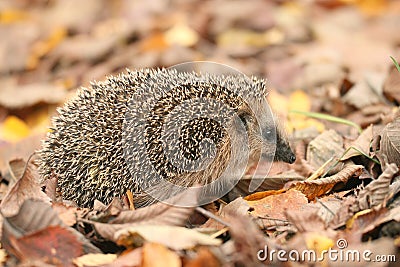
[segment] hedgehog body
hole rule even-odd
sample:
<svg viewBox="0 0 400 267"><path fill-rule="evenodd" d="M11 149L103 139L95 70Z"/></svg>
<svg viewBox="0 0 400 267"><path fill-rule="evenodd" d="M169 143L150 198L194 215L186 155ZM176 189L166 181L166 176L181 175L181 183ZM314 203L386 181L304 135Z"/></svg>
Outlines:
<svg viewBox="0 0 400 267"><path fill-rule="evenodd" d="M150 204L149 200L143 192L143 188L168 191L160 182L165 180L175 185L185 187L197 184L208 184L218 179L227 168L232 157L236 160L229 171L234 172L247 164L248 156L245 152L247 148L250 157L258 157L266 151L268 155L275 153L275 146L279 146L274 159L291 162L295 159L287 141L266 112L260 101L266 96L265 81L257 79L246 79L232 75L214 75L189 72L179 73L175 70L155 69L143 69L109 77L106 81L92 83L90 88L81 88L75 97L58 110L58 116L53 119L53 125L39 153L39 171L44 179L56 176L64 199L72 200L81 206L92 206L95 199L108 203L113 197L122 196L128 189L143 199L143 205ZM239 145L243 147L236 151L232 148ZM247 132L248 138L243 146L244 138Z"/></svg>

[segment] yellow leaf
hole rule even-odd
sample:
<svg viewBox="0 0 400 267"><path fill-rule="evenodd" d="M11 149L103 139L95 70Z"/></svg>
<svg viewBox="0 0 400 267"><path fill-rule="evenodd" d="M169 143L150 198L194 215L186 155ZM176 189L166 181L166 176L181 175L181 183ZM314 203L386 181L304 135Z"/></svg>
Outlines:
<svg viewBox="0 0 400 267"><path fill-rule="evenodd" d="M169 47L169 44L166 42L164 34L157 32L153 34L142 40L140 44L140 48L142 52L144 52L163 51Z"/></svg>
<svg viewBox="0 0 400 267"><path fill-rule="evenodd" d="M29 17L29 14L21 10L11 9L7 10L5 10L0 12L0 24L9 24L25 20Z"/></svg>
<svg viewBox="0 0 400 267"><path fill-rule="evenodd" d="M67 30L63 27L59 27L55 29L54 29L52 33L49 35L47 39L39 41L34 44L32 48L32 52L27 61L27 67L28 69L32 69L36 68L41 57L42 57L48 53L56 47L60 42L64 40L64 39L67 34Z"/></svg>
<svg viewBox="0 0 400 267"><path fill-rule="evenodd" d="M318 233L308 233L306 239L307 248L313 250L317 252L317 255L321 255L322 251L326 251L333 247L335 243L332 239L322 235Z"/></svg>
<svg viewBox="0 0 400 267"><path fill-rule="evenodd" d="M311 107L311 102L309 98L305 92L301 90L296 90L290 95L289 100L289 107L293 110L306 111L310 111Z"/></svg>
<svg viewBox="0 0 400 267"><path fill-rule="evenodd" d="M30 130L26 123L17 117L15 116L8 116L1 127L0 128L0 138L6 141L11 142L17 142L28 136L30 134Z"/></svg>
<svg viewBox="0 0 400 267"><path fill-rule="evenodd" d="M287 125L287 130L290 134L294 129L299 130L314 127L320 132L324 131L325 127L324 124L317 120L312 118L308 118L307 116L299 114L289 113L289 122ZM304 91L300 90L296 90L290 95L288 104L290 109L300 111L309 112L311 109L311 102L309 97Z"/></svg>
<svg viewBox="0 0 400 267"><path fill-rule="evenodd" d="M289 105L288 98L274 90L271 90L268 95L267 98L268 98L268 102L272 109L273 110L278 113L282 116L286 117L289 109Z"/></svg>
<svg viewBox="0 0 400 267"><path fill-rule="evenodd" d="M230 29L217 36L217 42L219 46L223 46L227 47L232 46L238 47L242 46L247 47L245 46L256 47L263 47L268 45L270 40L277 42L278 36L277 32L275 31L261 33L249 30L237 29Z"/></svg>
<svg viewBox="0 0 400 267"><path fill-rule="evenodd" d="M387 10L388 6L388 1L386 0L343 0L341 1L347 4L352 4L359 8L365 15L374 16L380 15L384 13Z"/></svg>
<svg viewBox="0 0 400 267"><path fill-rule="evenodd" d="M178 23L178 24L172 27L172 28L165 32L164 36L165 40L168 44L176 44L187 47L195 45L198 41L199 38L197 32L196 32L192 29L186 25L182 23Z"/></svg>
<svg viewBox="0 0 400 267"><path fill-rule="evenodd" d="M30 114L26 119L26 123L31 130L32 132L39 133L43 133L47 131L50 124L50 118L48 113L48 109L43 108Z"/></svg>

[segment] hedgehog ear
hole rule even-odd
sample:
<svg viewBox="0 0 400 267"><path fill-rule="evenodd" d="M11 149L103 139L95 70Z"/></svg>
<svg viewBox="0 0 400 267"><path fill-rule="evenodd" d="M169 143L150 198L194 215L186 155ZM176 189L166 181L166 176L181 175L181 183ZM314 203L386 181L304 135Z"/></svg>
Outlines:
<svg viewBox="0 0 400 267"><path fill-rule="evenodd" d="M248 114L244 112L242 112L238 114L238 116L242 122L246 129L247 130L249 130L249 125L251 120L251 116Z"/></svg>

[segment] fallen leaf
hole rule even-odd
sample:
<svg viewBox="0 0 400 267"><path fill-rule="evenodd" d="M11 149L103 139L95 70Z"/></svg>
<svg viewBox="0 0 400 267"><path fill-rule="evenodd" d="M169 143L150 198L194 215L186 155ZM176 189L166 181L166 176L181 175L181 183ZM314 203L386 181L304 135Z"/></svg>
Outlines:
<svg viewBox="0 0 400 267"><path fill-rule="evenodd" d="M180 258L176 253L168 249L164 246L160 244L154 243L146 243L143 247L143 259L142 266L145 267L164 267L162 266L178 267L182 266Z"/></svg>
<svg viewBox="0 0 400 267"><path fill-rule="evenodd" d="M79 243L75 235L74 235L68 230L60 226L49 226L49 227L27 235L17 239L10 237L10 242L12 245L18 259L22 261L41 260L48 263L65 266L73 266L72 261L75 258L83 254L83 249L82 244Z"/></svg>
<svg viewBox="0 0 400 267"><path fill-rule="evenodd" d="M197 33L187 25L183 23L178 23L164 33L164 37L165 41L166 42L171 45L175 44L183 46L192 46L196 44L198 42L199 38Z"/></svg>
<svg viewBox="0 0 400 267"><path fill-rule="evenodd" d="M0 105L10 109L17 109L26 107L30 107L39 103L43 103L56 104L62 103L67 97L67 93L66 89L56 84L44 83L37 82L33 84L21 85L13 84L5 87L0 90Z"/></svg>
<svg viewBox="0 0 400 267"><path fill-rule="evenodd" d="M250 213L254 216L257 216L263 218L268 217L273 219L277 219L286 220L285 211L287 209L291 210L292 209L297 210L302 209L302 206L308 203L307 198L300 192L296 190L290 190L280 194L272 195L268 196L256 201L248 201L249 206L255 209Z"/></svg>
<svg viewBox="0 0 400 267"><path fill-rule="evenodd" d="M397 117L394 121L388 124L382 131L380 135L381 135L381 140L380 144L381 152L386 155L390 160L398 166L400 166L400 135L399 137L400 130L399 132L400 126L400 117Z"/></svg>
<svg viewBox="0 0 400 267"><path fill-rule="evenodd" d="M30 129L26 124L26 123L17 117L15 116L8 116L0 127L0 139L4 140L8 142L12 142L14 143L19 141L27 137L30 133Z"/></svg>
<svg viewBox="0 0 400 267"><path fill-rule="evenodd" d="M87 254L76 258L72 261L76 266L81 267L102 266L107 264L111 264L117 258L117 254Z"/></svg>
<svg viewBox="0 0 400 267"><path fill-rule="evenodd" d="M85 213L87 213L88 209L84 209L76 207L70 206L65 205L67 204L61 203L53 203L52 206L53 210L57 211L58 216L64 224L68 226L72 226L76 224L77 220L81 219Z"/></svg>
<svg viewBox="0 0 400 267"><path fill-rule="evenodd" d="M221 240L213 238L207 235L200 233L193 229L189 229L181 227L160 225L137 225L139 226L130 227L116 232L113 239L118 244L127 247L135 247L140 246L146 242L153 242L162 244L174 250L191 249L198 245L202 245L217 246L221 244Z"/></svg>
<svg viewBox="0 0 400 267"><path fill-rule="evenodd" d="M344 168L338 173L332 176L319 179L315 180L311 180L290 182L285 185L285 189L295 189L301 192L311 201L318 197L330 192L333 187L338 183L345 183L353 176L360 176L364 170L364 166L360 165L349 165Z"/></svg>
<svg viewBox="0 0 400 267"><path fill-rule="evenodd" d="M214 254L206 247L200 247L197 251L197 253L196 257L185 261L184 266L187 267L199 267L203 266L212 267L217 267L221 266L221 264Z"/></svg>
<svg viewBox="0 0 400 267"><path fill-rule="evenodd" d="M340 160L343 161L355 156L358 156L363 154L365 155L369 155L370 147L372 140L374 136L373 129L373 125L371 125L361 133L357 139L348 146L348 150L345 155L342 156Z"/></svg>
<svg viewBox="0 0 400 267"><path fill-rule="evenodd" d="M11 217L5 217L2 228L3 232L1 238L2 238L1 242L8 252L14 252L17 248L13 248L14 244L10 243L11 239L18 240L30 234L34 233L50 227L60 226L59 227L70 232L83 248L84 253L99 253L100 251L78 232L71 228L67 228L59 218L57 214L48 203L42 202L43 201L26 200L22 205L17 214Z"/></svg>
<svg viewBox="0 0 400 267"><path fill-rule="evenodd" d="M386 165L384 170L382 174L375 180L370 183L359 193L358 200L358 205L361 210L372 208L378 205L382 204L386 197L389 193L389 187L394 176L398 173L399 169L394 162L390 164Z"/></svg>
<svg viewBox="0 0 400 267"><path fill-rule="evenodd" d="M383 88L383 94L389 101L394 102L398 104L400 103L400 93L399 89L400 85L400 73L396 68L392 68L389 74L384 83Z"/></svg>
<svg viewBox="0 0 400 267"><path fill-rule="evenodd" d="M181 207L177 205L171 205L160 202L146 207L133 210L122 210L116 217L110 216L108 223L103 223L95 222L100 219L97 217L92 217L95 228L98 233L109 240L114 240L114 236L117 231L130 227L134 227L138 225L167 225L180 226L184 225L194 210L194 207ZM190 203L194 206L197 201L198 195L188 194L189 191L186 191L181 194L177 195L169 200L168 203L179 203L179 201L184 201L181 203Z"/></svg>
<svg viewBox="0 0 400 267"><path fill-rule="evenodd" d="M27 61L27 69L31 70L36 68L38 65L41 57L42 57L48 53L64 40L67 34L67 30L63 27L56 27L49 35L45 40L38 41L32 45L31 52L30 56Z"/></svg>
<svg viewBox="0 0 400 267"><path fill-rule="evenodd" d="M3 9L0 13L0 24L9 24L26 20L29 18L30 18L30 14L23 10L13 9Z"/></svg>
<svg viewBox="0 0 400 267"><path fill-rule="evenodd" d="M23 176L10 188L4 197L0 205L0 208L4 216L12 216L18 213L18 211L25 200L30 199L35 199L40 200L45 202L49 202L50 200L45 193L41 191L40 179L35 166L31 163L26 164L24 160L18 159L19 166L26 166Z"/></svg>
<svg viewBox="0 0 400 267"><path fill-rule="evenodd" d="M231 215L227 218L230 224L229 231L231 235L234 242L233 245L234 246L230 254L227 255L227 257L232 258L234 266L260 266L261 264L258 254L260 250L264 250L267 246L268 250L277 249L274 240L268 238L264 234L260 229L249 216L239 215ZM270 259L268 256L267 259L262 262L262 265L267 265L270 263Z"/></svg>
<svg viewBox="0 0 400 267"><path fill-rule="evenodd" d="M344 150L343 145L343 138L333 130L329 130L322 133L310 142L307 148L307 160L314 169L317 169L333 157L339 157L343 154Z"/></svg>

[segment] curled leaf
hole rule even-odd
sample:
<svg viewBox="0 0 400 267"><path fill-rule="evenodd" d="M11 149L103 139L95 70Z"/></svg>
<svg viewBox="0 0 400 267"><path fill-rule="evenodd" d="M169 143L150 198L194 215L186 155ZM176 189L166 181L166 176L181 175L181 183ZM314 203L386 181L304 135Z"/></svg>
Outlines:
<svg viewBox="0 0 400 267"><path fill-rule="evenodd" d="M381 133L381 151L382 153L387 155L390 160L398 166L400 166L400 117L397 117L394 121L390 123L385 127Z"/></svg>

